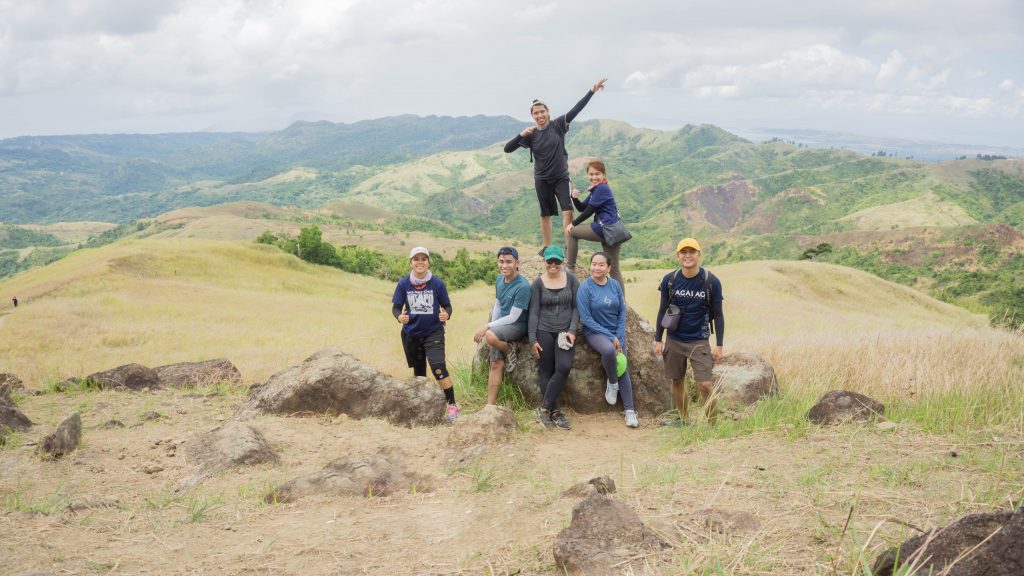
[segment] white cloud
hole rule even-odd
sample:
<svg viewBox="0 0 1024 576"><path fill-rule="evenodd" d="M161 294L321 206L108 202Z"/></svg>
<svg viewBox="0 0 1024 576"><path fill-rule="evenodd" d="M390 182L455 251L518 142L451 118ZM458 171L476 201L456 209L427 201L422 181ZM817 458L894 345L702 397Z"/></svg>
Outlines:
<svg viewBox="0 0 1024 576"><path fill-rule="evenodd" d="M937 6L927 0L866 0L853 4L783 2L677 3L643 0L628 4L574 0L484 3L467 0L226 0L216 3L199 0L36 0L0 0L0 137L38 133L281 128L294 118L348 121L393 114L510 114L526 119L522 102L541 94L565 110L599 77L610 76L609 86L588 108L584 117L608 117L671 128L688 122L749 123L764 126L799 120L816 127L862 124L885 115L884 125L898 129L902 117L916 130L968 118L982 135L1019 140L1021 101L1016 54L1024 53L1024 4L1009 0L986 0Z"/></svg>

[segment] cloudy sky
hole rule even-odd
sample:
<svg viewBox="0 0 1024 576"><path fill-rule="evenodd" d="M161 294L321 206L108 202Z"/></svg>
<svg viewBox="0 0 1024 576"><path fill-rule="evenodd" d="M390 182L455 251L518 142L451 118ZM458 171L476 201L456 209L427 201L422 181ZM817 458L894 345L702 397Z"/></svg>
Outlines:
<svg viewBox="0 0 1024 576"><path fill-rule="evenodd" d="M451 115L510 115L527 120L529 100L543 96L557 114L568 109L597 78L609 77L607 89L593 100L581 118L614 118L639 126L669 129L692 123L710 123L729 128L804 128L963 143L1024 147L1024 2L1017 0L699 1L495 0L0 0L0 137L49 134L281 129L296 120L350 121L405 113Z"/></svg>

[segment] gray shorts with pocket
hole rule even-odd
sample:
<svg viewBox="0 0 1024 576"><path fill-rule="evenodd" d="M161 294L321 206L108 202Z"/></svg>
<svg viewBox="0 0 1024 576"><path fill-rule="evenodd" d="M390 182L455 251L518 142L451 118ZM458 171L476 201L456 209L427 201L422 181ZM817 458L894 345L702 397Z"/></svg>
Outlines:
<svg viewBox="0 0 1024 576"><path fill-rule="evenodd" d="M526 331L517 324L505 324L489 329L501 340L507 342L513 342L524 339L526 335ZM492 363L497 360L505 358L505 354L493 347L489 347L489 359Z"/></svg>

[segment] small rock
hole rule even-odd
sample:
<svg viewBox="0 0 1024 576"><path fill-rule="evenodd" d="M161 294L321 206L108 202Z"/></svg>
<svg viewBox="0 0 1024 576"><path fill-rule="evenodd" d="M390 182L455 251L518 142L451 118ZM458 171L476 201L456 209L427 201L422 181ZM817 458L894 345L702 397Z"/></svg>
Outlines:
<svg viewBox="0 0 1024 576"><path fill-rule="evenodd" d="M849 421L874 422L885 413L884 405L862 394L849 391L829 391L809 411L807 416L810 421L816 424L827 425L841 424Z"/></svg>
<svg viewBox="0 0 1024 576"><path fill-rule="evenodd" d="M58 458L73 451L78 447L82 432L81 419L79 413L75 413L63 421L54 432L44 438L37 448L37 452L46 457Z"/></svg>
<svg viewBox="0 0 1024 576"><path fill-rule="evenodd" d="M164 469L162 466L156 463L146 463L141 467L141 471L147 474L154 474L163 471Z"/></svg>
<svg viewBox="0 0 1024 576"><path fill-rule="evenodd" d="M161 414L155 411L148 411L141 416L141 421L151 421L160 419L162 417Z"/></svg>
<svg viewBox="0 0 1024 576"><path fill-rule="evenodd" d="M105 429L109 429L124 428L125 424L119 420L115 419L111 419L104 423L101 428Z"/></svg>
<svg viewBox="0 0 1024 576"><path fill-rule="evenodd" d="M613 479L607 475L590 479L587 483L594 487L599 494L610 494L616 492L616 485Z"/></svg>
<svg viewBox="0 0 1024 576"><path fill-rule="evenodd" d="M891 421L885 420L887 421L880 422L876 424L876 428L880 431L891 431L897 429L898 427L897 423Z"/></svg>

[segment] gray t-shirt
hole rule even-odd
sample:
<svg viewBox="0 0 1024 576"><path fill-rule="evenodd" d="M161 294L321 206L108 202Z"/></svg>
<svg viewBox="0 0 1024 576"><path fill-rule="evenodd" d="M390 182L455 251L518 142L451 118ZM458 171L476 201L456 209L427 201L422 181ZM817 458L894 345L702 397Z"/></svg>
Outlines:
<svg viewBox="0 0 1024 576"><path fill-rule="evenodd" d="M579 316L576 305L576 294L579 288L579 282L575 275L566 272L567 283L564 288L552 290L545 287L540 277L535 278L531 285L531 297L529 313L528 331L529 343L535 343L538 330L553 333L568 332L576 333L579 322Z"/></svg>
<svg viewBox="0 0 1024 576"><path fill-rule="evenodd" d="M570 124L591 99L594 93L588 90L585 96L566 114L552 119L544 129L535 129L529 137L515 136L503 148L506 153L510 153L521 147L531 150L534 167L535 180L556 181L569 177L568 160L565 144L565 137Z"/></svg>

